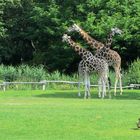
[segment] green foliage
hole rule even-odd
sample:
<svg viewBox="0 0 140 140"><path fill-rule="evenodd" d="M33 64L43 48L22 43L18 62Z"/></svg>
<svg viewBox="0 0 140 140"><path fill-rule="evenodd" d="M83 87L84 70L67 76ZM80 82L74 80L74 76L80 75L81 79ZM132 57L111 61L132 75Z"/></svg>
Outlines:
<svg viewBox="0 0 140 140"><path fill-rule="evenodd" d="M38 81L43 80L46 76L46 72L43 67L44 66L40 66L36 67L26 65L22 65L18 67L8 66L0 65L0 80L7 81Z"/></svg>
<svg viewBox="0 0 140 140"><path fill-rule="evenodd" d="M58 72L60 71L55 71L51 73L47 71L43 65L37 66L21 65L17 67L0 65L0 81L1 83L5 81L16 82L38 82L44 80L49 80L68 81L79 81L78 73L72 74L73 75L68 75ZM126 86L130 84L139 84L140 82L140 61L138 58L137 61L135 61L132 63L127 71L122 71L122 82L124 86ZM77 84L71 85L72 84L54 83L49 83L48 85L47 83L47 88L50 89L73 89L77 88ZM40 85L18 85L14 86L12 85L7 87L10 89L40 89L43 87ZM98 76L96 73L92 73L94 74L90 75L90 80L92 85L97 85L98 83ZM115 73L112 71L110 71L109 76L111 80L111 86L114 86L115 78Z"/></svg>
<svg viewBox="0 0 140 140"><path fill-rule="evenodd" d="M25 65L20 65L22 66L17 67L17 70L20 76L18 80L23 81L39 81L43 80L46 76L46 72L43 66L39 66L37 67Z"/></svg>
<svg viewBox="0 0 140 140"><path fill-rule="evenodd" d="M138 59L134 61L129 67L128 71L126 75L128 85L129 84L140 84L140 59Z"/></svg>
<svg viewBox="0 0 140 140"><path fill-rule="evenodd" d="M8 81L13 82L11 81L28 82L38 82L44 80L48 80L73 81L79 81L78 73L72 74L73 75L68 75L58 72L60 71L55 71L51 73L47 71L43 65L36 66L22 65L21 65L17 67L10 66L0 65L0 82ZM140 60L138 59L132 63L129 68L128 71L122 71L122 82L124 86L131 84L136 84L140 83ZM47 88L51 88L55 89L59 88L62 89L66 89L77 88L77 84L73 85L60 83L49 83L47 86ZM39 89L42 87L40 86L23 85L22 85L15 86L9 86L9 88L12 88L17 89L15 88L22 89L27 89L25 88L32 89ZM90 75L90 80L92 85L97 85L98 83L98 76L96 73L92 73L94 74ZM115 73L112 71L110 71L109 76L111 80L111 86L114 86L115 78Z"/></svg>
<svg viewBox="0 0 140 140"><path fill-rule="evenodd" d="M104 42L108 33L112 27L118 27L123 30L123 35L115 38L113 43L112 48L119 52L122 57L123 61L123 67L127 66L126 65L126 61L132 61L138 57L140 53L140 36L139 32L140 26L140 1L138 0L112 1L114 0L81 0L73 1L43 0L39 1L35 0L1 0L0 7L0 62L6 64L12 64L16 65L21 63L21 58L25 63L32 64L42 64L46 66L50 72L59 70L57 71L63 72L70 73L77 70L77 65L79 61L77 54L72 51L70 47L65 45L62 41L62 34L67 31L67 27L75 23L79 24L83 29L98 40ZM76 35L77 41L81 42L81 38ZM31 41L35 42L33 47ZM75 65L73 69L70 68ZM83 41L81 45L84 45Z"/></svg>
<svg viewBox="0 0 140 140"><path fill-rule="evenodd" d="M45 66L39 65L41 66L36 66L22 65L17 67L9 66L0 65L0 81L1 83L5 81L8 82L38 82L44 80L55 80L72 81L77 81L78 79L77 73L70 76L62 74L58 71L54 71L53 73L48 73L48 71L43 67ZM41 85L38 86L34 85L17 85L15 86L11 85L6 88L13 89L41 89ZM73 87L74 89L75 85L65 85L62 83L51 83L47 85L47 88L53 88L55 89L59 87L61 89L65 89L63 88L70 89Z"/></svg>
<svg viewBox="0 0 140 140"><path fill-rule="evenodd" d="M0 80L11 82L11 81L15 81L17 79L18 75L16 70L17 69L11 66L8 66L0 65Z"/></svg>

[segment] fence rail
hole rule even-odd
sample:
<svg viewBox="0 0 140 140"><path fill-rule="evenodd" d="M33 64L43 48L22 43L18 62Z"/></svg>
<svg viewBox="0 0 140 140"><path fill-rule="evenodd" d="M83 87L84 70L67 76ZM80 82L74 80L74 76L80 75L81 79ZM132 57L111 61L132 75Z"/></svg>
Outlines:
<svg viewBox="0 0 140 140"><path fill-rule="evenodd" d="M73 84L78 84L79 82L71 81L64 81L50 80L46 81L48 80L43 80L39 82L4 82L0 84L0 88L1 86L5 92L7 86L13 84L17 84L15 85L20 84L37 84L35 85L39 84L37 85L42 85L42 90L45 90L48 83L58 83ZM129 88L134 89L132 88L140 87L140 84L131 84L128 86L124 86L121 88ZM91 85L91 87L98 87L98 85ZM83 83L83 82L80 82L80 83L84 84ZM112 89L115 87L111 87ZM117 88L119 88L118 86Z"/></svg>

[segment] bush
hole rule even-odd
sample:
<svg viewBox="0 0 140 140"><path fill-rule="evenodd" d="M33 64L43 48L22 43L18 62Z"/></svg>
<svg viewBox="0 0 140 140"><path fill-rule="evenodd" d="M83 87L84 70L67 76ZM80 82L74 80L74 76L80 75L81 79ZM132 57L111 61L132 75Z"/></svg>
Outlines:
<svg viewBox="0 0 140 140"><path fill-rule="evenodd" d="M46 75L47 71L45 70L43 66L33 67L35 66L22 65L18 67L8 66L0 65L0 80L3 81L10 81L8 82L15 81L38 81L46 79Z"/></svg>
<svg viewBox="0 0 140 140"><path fill-rule="evenodd" d="M36 67L34 66L22 65L18 67L17 70L20 76L19 79L21 81L40 81L46 79L46 73L47 73L42 65Z"/></svg>
<svg viewBox="0 0 140 140"><path fill-rule="evenodd" d="M129 67L128 72L126 72L126 73L125 76L126 74L125 78L126 76L127 82L127 84L140 84L140 59L138 59L134 61Z"/></svg>
<svg viewBox="0 0 140 140"><path fill-rule="evenodd" d="M70 76L71 75L66 75L59 72L60 71L55 71L51 73L48 73L48 72L42 65L38 66L35 67L35 66L22 65L17 67L0 65L0 82L7 81L13 82L11 81L34 82L44 80L53 80L72 81L77 81L79 80L78 75L78 73L76 73ZM122 73L122 81L123 85L136 84L140 83L140 59L138 59L132 63L127 71ZM55 89L59 88L60 89L66 89L77 88L77 84L72 85L60 83L49 83L48 85L47 83L47 88L51 88ZM35 88L39 89L43 88L39 85L18 85L17 88L23 88L21 89ZM98 84L98 76L96 73L92 73L94 74L90 75L91 84L95 84L94 85ZM111 80L112 86L114 85L115 75L114 71L110 71L110 73L109 75ZM14 86L10 86L10 88L16 87Z"/></svg>
<svg viewBox="0 0 140 140"><path fill-rule="evenodd" d="M7 81L8 82L15 81L16 80L18 76L18 72L17 72L16 68L15 68L12 66L7 66L1 65L0 68L0 80Z"/></svg>

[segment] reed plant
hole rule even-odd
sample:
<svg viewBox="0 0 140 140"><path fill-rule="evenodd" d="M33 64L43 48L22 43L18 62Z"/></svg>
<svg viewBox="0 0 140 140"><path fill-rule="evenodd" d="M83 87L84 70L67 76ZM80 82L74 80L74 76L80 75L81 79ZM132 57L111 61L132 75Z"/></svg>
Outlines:
<svg viewBox="0 0 140 140"><path fill-rule="evenodd" d="M130 83L135 84L140 84L140 59L139 58L132 63L131 64L128 69L128 72L127 70L125 74L126 80L126 84L132 84Z"/></svg>
<svg viewBox="0 0 140 140"><path fill-rule="evenodd" d="M8 81L8 82L17 80L18 76L17 69L16 68L12 66L8 66L0 65L0 80L3 81Z"/></svg>
<svg viewBox="0 0 140 140"><path fill-rule="evenodd" d="M6 81L13 82L13 81L20 82L38 82L43 80L47 80L66 81L79 81L78 73L75 73L71 75L67 75L59 72L60 71L55 71L51 73L50 73L45 69L43 65L36 66L22 65L16 67L12 66L8 66L0 65L0 81L1 83ZM140 83L140 59L138 59L132 63L127 71L122 71L122 79L123 85L128 85L132 83ZM73 85L60 83L49 83L48 85L47 83L47 88L51 88L55 89L59 88L60 89L68 89L77 88L77 84ZM9 88L19 89L33 89L31 88L37 89L41 89L41 86L39 85L17 85L13 86L9 86ZM98 76L96 73L92 73L94 74L90 75L91 84L96 85L98 84ZM115 76L115 75L114 71L110 71L109 76L110 77L112 86L114 86Z"/></svg>

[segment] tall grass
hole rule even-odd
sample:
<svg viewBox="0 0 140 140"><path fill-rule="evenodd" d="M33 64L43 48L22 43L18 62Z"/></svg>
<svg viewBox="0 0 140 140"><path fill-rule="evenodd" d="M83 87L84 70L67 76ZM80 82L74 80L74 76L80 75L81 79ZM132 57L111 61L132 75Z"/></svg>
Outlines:
<svg viewBox="0 0 140 140"><path fill-rule="evenodd" d="M18 78L17 69L16 68L12 66L8 66L0 65L0 80L3 81L14 81Z"/></svg>
<svg viewBox="0 0 140 140"><path fill-rule="evenodd" d="M133 83L134 84L140 84L140 59L138 59L134 61L129 67L128 71L125 73L126 77L127 84Z"/></svg>
<svg viewBox="0 0 140 140"><path fill-rule="evenodd" d="M21 81L38 81L38 82L42 80L44 80L44 79L46 76L47 72L42 65L38 66L39 67L24 65L22 65L16 68L17 70L17 74L19 75L18 80Z"/></svg>
<svg viewBox="0 0 140 140"><path fill-rule="evenodd" d="M0 65L0 80L3 81L10 81L8 82L15 81L39 81L43 79L45 76L46 78L46 70L42 67L44 66L33 67L35 66L22 65L17 67L9 66Z"/></svg>
<svg viewBox="0 0 140 140"><path fill-rule="evenodd" d="M54 73L49 73L42 65L38 66L34 66L22 65L17 67L9 66L0 65L0 82L14 82L12 81L19 82L19 81L26 82L38 82L44 80L55 80L72 81L77 81L78 77L77 74L74 74L70 76L63 74L62 74L58 71L52 72ZM52 83L47 85L48 88L59 88L57 87L64 89L70 89L76 86L74 86L67 84L60 84ZM30 89L30 88L39 89L42 87L38 85L12 85L7 87L11 88Z"/></svg>
<svg viewBox="0 0 140 140"><path fill-rule="evenodd" d="M45 69L43 65L37 66L21 65L17 67L0 65L0 82L8 81L12 82L13 81L20 81L24 82L24 81L28 82L32 81L34 82L38 82L42 80L54 80L73 81L79 81L78 74L76 73L72 75L68 75L62 74L58 71L53 71L55 72L50 73ZM138 59L132 63L127 71L122 72L122 77L123 85L127 85L131 83L140 83L140 59ZM48 84L48 88L59 88L57 87L64 89L70 89L73 87L78 87L74 85L64 84L58 84L50 83L52 84ZM98 75L95 73L94 73L90 76L91 82L91 84L97 84L98 80ZM111 71L110 72L109 76L110 78L112 83L112 87L114 85L115 75L115 73ZM21 85L23 86L19 86L17 87L27 88L27 85ZM34 86L34 88L41 88L38 86ZM32 88L33 86L29 85L28 88Z"/></svg>

